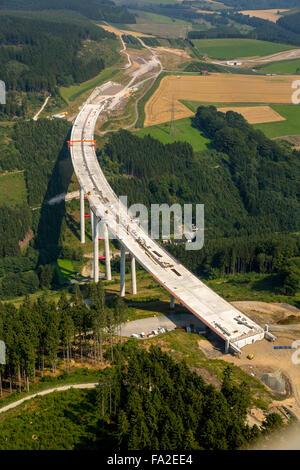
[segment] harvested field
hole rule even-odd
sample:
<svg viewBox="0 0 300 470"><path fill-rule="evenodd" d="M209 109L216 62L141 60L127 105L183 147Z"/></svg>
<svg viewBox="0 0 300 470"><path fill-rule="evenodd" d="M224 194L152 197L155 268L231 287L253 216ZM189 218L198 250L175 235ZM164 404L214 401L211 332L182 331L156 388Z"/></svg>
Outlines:
<svg viewBox="0 0 300 470"><path fill-rule="evenodd" d="M159 87L146 104L145 109L145 127L165 122L170 120L172 104L174 100L174 114L175 119L191 116L191 111L177 100L190 100L211 103L291 103L291 87L292 83L299 76L255 76L226 74L212 74L207 76L167 76L162 79Z"/></svg>
<svg viewBox="0 0 300 470"><path fill-rule="evenodd" d="M228 107L218 108L218 111L225 113L228 111L232 111L236 112L240 114L251 124L256 124L261 123L282 121L286 119L283 117L269 106L250 106L248 107Z"/></svg>
<svg viewBox="0 0 300 470"><path fill-rule="evenodd" d="M287 9L269 9L265 10L246 10L238 12L244 15L248 15L251 17L255 17L271 21L275 23L277 22L277 20L283 15L278 14L278 12L285 12L289 10Z"/></svg>
<svg viewBox="0 0 300 470"><path fill-rule="evenodd" d="M123 34L128 35L130 35L136 37L154 37L151 35L142 33L134 31L125 30L121 30L107 25L100 25L99 23L98 27L99 26L105 30L119 36Z"/></svg>

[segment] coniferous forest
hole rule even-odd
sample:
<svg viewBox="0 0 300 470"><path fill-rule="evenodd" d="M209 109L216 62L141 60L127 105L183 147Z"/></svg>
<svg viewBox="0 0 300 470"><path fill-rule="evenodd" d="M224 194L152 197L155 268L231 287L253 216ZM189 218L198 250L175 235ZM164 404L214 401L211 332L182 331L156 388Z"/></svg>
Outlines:
<svg viewBox="0 0 300 470"><path fill-rule="evenodd" d="M7 90L46 92L55 93L58 86L81 82L92 78L104 68L105 64L102 57L90 57L88 61L79 55L84 40L101 41L113 37L113 35L90 23L74 24L70 21L62 22L49 21L41 19L23 17L7 14L1 15L0 46L0 77L6 84Z"/></svg>
<svg viewBox="0 0 300 470"><path fill-rule="evenodd" d="M299 179L299 152L291 149L289 144L272 141L264 136L262 132L254 130L240 115L230 112L225 115L216 111L215 107L200 107L195 115L194 124L211 139L211 149L196 154L188 143L177 142L165 145L149 136L139 138L124 130L110 135L104 149L98 152L100 163L107 173L110 183L118 194L128 196L128 203L141 202L150 207L151 203L201 203L205 205L205 245L203 249L192 254L179 245L170 245L170 250L189 268L196 274L208 278L228 274L253 272L277 274L279 285L288 276L287 271L297 271L292 275L294 288L281 289L282 294L297 289L298 263L292 261L299 257L299 205L297 187ZM65 224L65 204L47 206L46 202L52 197L67 190L72 173L66 143L70 127L66 121L51 121L42 119L37 122L16 122L11 135L11 142L2 149L0 164L3 170L24 170L28 196L26 206L17 208L15 212L3 204L0 209L0 216L6 229L0 233L1 265L4 271L9 265L8 279L10 288L3 291L8 295L26 294L26 283L17 282L17 287L11 280L15 272L23 273L47 265L58 258L62 248L61 239ZM19 241L23 239L30 228L34 231L34 239L29 250L21 255ZM13 218L18 223L9 223Z"/></svg>
<svg viewBox="0 0 300 470"><path fill-rule="evenodd" d="M51 406L51 436L36 443L28 442L27 434L32 435L32 429L36 429L36 424L27 431L27 419L23 419L22 430L24 438L20 440L18 420L13 418L0 432L0 449L40 449L59 448L65 439L61 438L61 442L53 442L53 435L60 435L56 427L61 421L66 427L66 419L71 420L70 427L69 448L113 451L138 450L231 450L245 448L283 424L281 418L275 414L269 414L260 431L257 426L250 427L244 422L253 398L246 381L236 385L232 380L232 371L230 366L224 369L220 391L212 385L207 385L201 376L191 370L184 361L176 361L156 346L151 346L149 350L139 347L134 339L122 343L119 334L119 326L124 320L126 308L119 296L109 303L105 298L102 284L89 284L87 295L91 298L90 308L87 308L78 286L74 287L70 303L63 293L56 305L43 296L32 302L27 297L18 310L11 304L0 304L0 336L5 339L8 350L7 364L0 367L0 393L29 390L36 377L43 377L43 371L50 367L55 376L58 361L63 361L65 371L69 370L72 361L88 359L97 367L107 365L99 374L99 384L94 394L84 398L84 410L88 406L92 412L84 415L84 420L69 406L66 416L64 401L58 395L56 407ZM83 403L77 403L75 394L72 400L80 410ZM39 434L44 433L39 422ZM28 419L40 420L37 415Z"/></svg>

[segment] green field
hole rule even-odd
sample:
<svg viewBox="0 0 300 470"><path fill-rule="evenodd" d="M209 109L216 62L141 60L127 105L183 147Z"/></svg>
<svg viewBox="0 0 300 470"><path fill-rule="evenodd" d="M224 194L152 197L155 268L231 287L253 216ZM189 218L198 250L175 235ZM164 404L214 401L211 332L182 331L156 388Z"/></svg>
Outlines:
<svg viewBox="0 0 300 470"><path fill-rule="evenodd" d="M95 390L76 390L72 389L64 392L55 392L43 397L37 397L26 403L4 414L0 418L1 425L0 440L0 450L71 450L84 443L85 439L91 436L91 429L95 432L97 419L94 406L95 394Z"/></svg>
<svg viewBox="0 0 300 470"><path fill-rule="evenodd" d="M254 125L255 128L263 131L267 137L271 138L289 135L300 135L300 105L271 105L271 107L287 120L284 121L269 123L258 124Z"/></svg>
<svg viewBox="0 0 300 470"><path fill-rule="evenodd" d="M75 279L80 276L75 275L77 271L76 271L73 264L73 261L66 259L60 259L60 257L57 261L57 265L59 269L59 276L61 284L63 284L71 280L71 279Z"/></svg>
<svg viewBox="0 0 300 470"><path fill-rule="evenodd" d="M187 33L187 28L191 28L191 24L187 21L170 17L168 16L132 9L132 12L137 15L136 24L131 24L125 25L125 29L142 33L147 34L151 34L155 36L166 38L185 38Z"/></svg>
<svg viewBox="0 0 300 470"><path fill-rule="evenodd" d="M75 85L68 87L61 87L60 92L61 96L67 101L72 101L76 100L79 96L88 91L100 85L106 81L110 80L118 71L118 69L113 67L102 70L102 72L92 79L85 82L79 85Z"/></svg>
<svg viewBox="0 0 300 470"><path fill-rule="evenodd" d="M147 4L151 3L156 4L166 4L173 5L177 4L177 0L151 0L151 2L147 0L141 0L141 3L145 3Z"/></svg>
<svg viewBox="0 0 300 470"><path fill-rule="evenodd" d="M256 128L263 131L267 137L272 138L290 135L300 135L300 105L274 104L268 105L286 119L285 121L257 124L252 125ZM262 105L262 103L210 103L214 106L219 107L228 107L232 106L236 107L245 106L255 106ZM198 107L201 105L209 106L210 104L201 102L181 100L183 104L196 113Z"/></svg>
<svg viewBox="0 0 300 470"><path fill-rule="evenodd" d="M149 134L160 141L165 144L170 143L177 141L185 141L191 144L195 151L200 151L206 149L210 141L198 130L191 125L191 118L184 118L174 122L175 131L174 135L170 135L170 123L165 123L149 127L139 130L136 134L141 137Z"/></svg>
<svg viewBox="0 0 300 470"><path fill-rule="evenodd" d="M274 62L259 68L259 72L260 71L268 73L289 74L299 74L300 76L300 59L295 59L297 60L290 60Z"/></svg>
<svg viewBox="0 0 300 470"><path fill-rule="evenodd" d="M24 173L20 171L20 172L9 173L0 175L0 205L3 204L10 206L19 205L26 203L27 197L27 191L24 178Z"/></svg>
<svg viewBox="0 0 300 470"><path fill-rule="evenodd" d="M146 12L144 12L143 15L140 15L141 17L146 19L149 20L154 23L159 24L190 24L186 21L162 15Z"/></svg>
<svg viewBox="0 0 300 470"><path fill-rule="evenodd" d="M270 42L251 39L198 39L193 41L195 46L201 54L206 54L211 57L214 58L227 60L237 58L261 56L267 55L292 49L294 47L287 45L274 43Z"/></svg>
<svg viewBox="0 0 300 470"><path fill-rule="evenodd" d="M297 306L300 301L300 292L293 296L287 296L279 294L275 290L278 283L275 275L253 273L228 275L225 277L204 282L218 294L226 300L230 302L237 301L256 301L265 302L286 303Z"/></svg>

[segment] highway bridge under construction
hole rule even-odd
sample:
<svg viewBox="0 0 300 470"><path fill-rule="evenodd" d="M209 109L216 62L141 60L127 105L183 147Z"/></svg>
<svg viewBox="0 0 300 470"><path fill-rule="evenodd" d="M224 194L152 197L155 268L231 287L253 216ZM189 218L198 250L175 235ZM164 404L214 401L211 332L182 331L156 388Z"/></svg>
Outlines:
<svg viewBox="0 0 300 470"><path fill-rule="evenodd" d="M101 169L96 156L94 141L94 129L99 115L107 106L106 100L93 105L89 99L79 113L73 126L69 145L73 166L80 185L80 218L81 242L85 243L85 223L84 200L88 198L93 238L93 277L95 282L99 281L99 246L100 228L104 239L104 249L106 268L106 279L111 280L109 237L119 240L121 248L120 273L120 295L125 296L125 275L126 251L130 253L131 267L131 282L133 295L137 292L135 265L136 261L160 283L171 295L171 309L175 306L175 298L192 313L211 331L224 341L225 352L241 353L241 348L264 338L274 340L275 338L268 330L267 326L263 328L254 322L209 288L150 237L130 214L109 185ZM129 91L124 87L123 94Z"/></svg>

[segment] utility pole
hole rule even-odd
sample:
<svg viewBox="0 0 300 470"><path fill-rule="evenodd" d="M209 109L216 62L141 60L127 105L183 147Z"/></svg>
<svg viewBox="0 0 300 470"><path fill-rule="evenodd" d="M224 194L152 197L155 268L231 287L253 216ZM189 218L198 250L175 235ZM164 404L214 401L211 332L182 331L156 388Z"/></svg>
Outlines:
<svg viewBox="0 0 300 470"><path fill-rule="evenodd" d="M171 117L170 132L170 136L174 136L176 132L175 127L175 113L174 100L174 96L172 97L171 112Z"/></svg>

